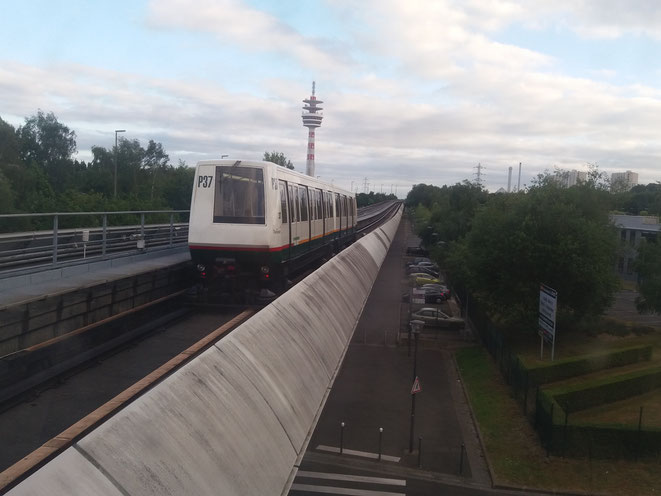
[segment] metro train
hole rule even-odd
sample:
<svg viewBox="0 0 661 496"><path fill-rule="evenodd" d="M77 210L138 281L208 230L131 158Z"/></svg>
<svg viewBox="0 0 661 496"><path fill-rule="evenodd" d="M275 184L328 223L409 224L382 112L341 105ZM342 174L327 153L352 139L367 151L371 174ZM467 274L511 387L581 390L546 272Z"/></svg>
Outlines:
<svg viewBox="0 0 661 496"><path fill-rule="evenodd" d="M267 290L278 292L283 289L289 277L298 270L324 258L328 258L355 240L357 219L356 198L351 192L270 162L234 160L211 160L199 162L196 167L191 204L188 242L192 261L205 287L231 291L248 290Z"/></svg>

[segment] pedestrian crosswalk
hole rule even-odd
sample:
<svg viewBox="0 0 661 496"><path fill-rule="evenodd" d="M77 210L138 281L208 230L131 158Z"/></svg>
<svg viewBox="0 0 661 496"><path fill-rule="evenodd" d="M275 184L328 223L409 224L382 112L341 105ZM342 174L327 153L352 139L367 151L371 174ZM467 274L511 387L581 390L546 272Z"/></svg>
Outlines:
<svg viewBox="0 0 661 496"><path fill-rule="evenodd" d="M299 470L289 493L290 496L298 496L324 494L355 496L405 496L406 479L397 479L334 473L316 472Z"/></svg>

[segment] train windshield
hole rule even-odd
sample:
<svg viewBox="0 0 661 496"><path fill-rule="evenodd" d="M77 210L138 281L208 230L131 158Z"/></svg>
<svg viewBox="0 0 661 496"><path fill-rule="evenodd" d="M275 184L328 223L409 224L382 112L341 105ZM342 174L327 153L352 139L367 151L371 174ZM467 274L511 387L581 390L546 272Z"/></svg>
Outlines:
<svg viewBox="0 0 661 496"><path fill-rule="evenodd" d="M216 182L214 204L214 223L265 224L263 170L258 168L222 166L216 166Z"/></svg>

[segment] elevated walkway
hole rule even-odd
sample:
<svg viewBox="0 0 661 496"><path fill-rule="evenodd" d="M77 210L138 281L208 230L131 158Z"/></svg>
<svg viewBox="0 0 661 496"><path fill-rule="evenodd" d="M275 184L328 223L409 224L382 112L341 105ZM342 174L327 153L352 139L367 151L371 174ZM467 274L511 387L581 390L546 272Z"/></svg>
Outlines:
<svg viewBox="0 0 661 496"><path fill-rule="evenodd" d="M167 250L162 250L91 262L17 274L0 279L0 357L103 319L156 299L183 288L187 282L187 276L190 257L186 246Z"/></svg>

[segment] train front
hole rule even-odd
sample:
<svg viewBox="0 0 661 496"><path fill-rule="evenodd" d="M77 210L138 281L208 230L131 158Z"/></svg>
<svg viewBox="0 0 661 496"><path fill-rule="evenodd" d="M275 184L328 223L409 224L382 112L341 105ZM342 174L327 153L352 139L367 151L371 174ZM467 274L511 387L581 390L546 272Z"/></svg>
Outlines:
<svg viewBox="0 0 661 496"><path fill-rule="evenodd" d="M206 289L229 293L236 295L269 286L273 263L269 240L268 219L271 209L267 206L271 195L266 185L270 183L269 170L265 163L227 160L201 162L197 164L192 197L189 230L189 246L192 260L200 281Z"/></svg>

